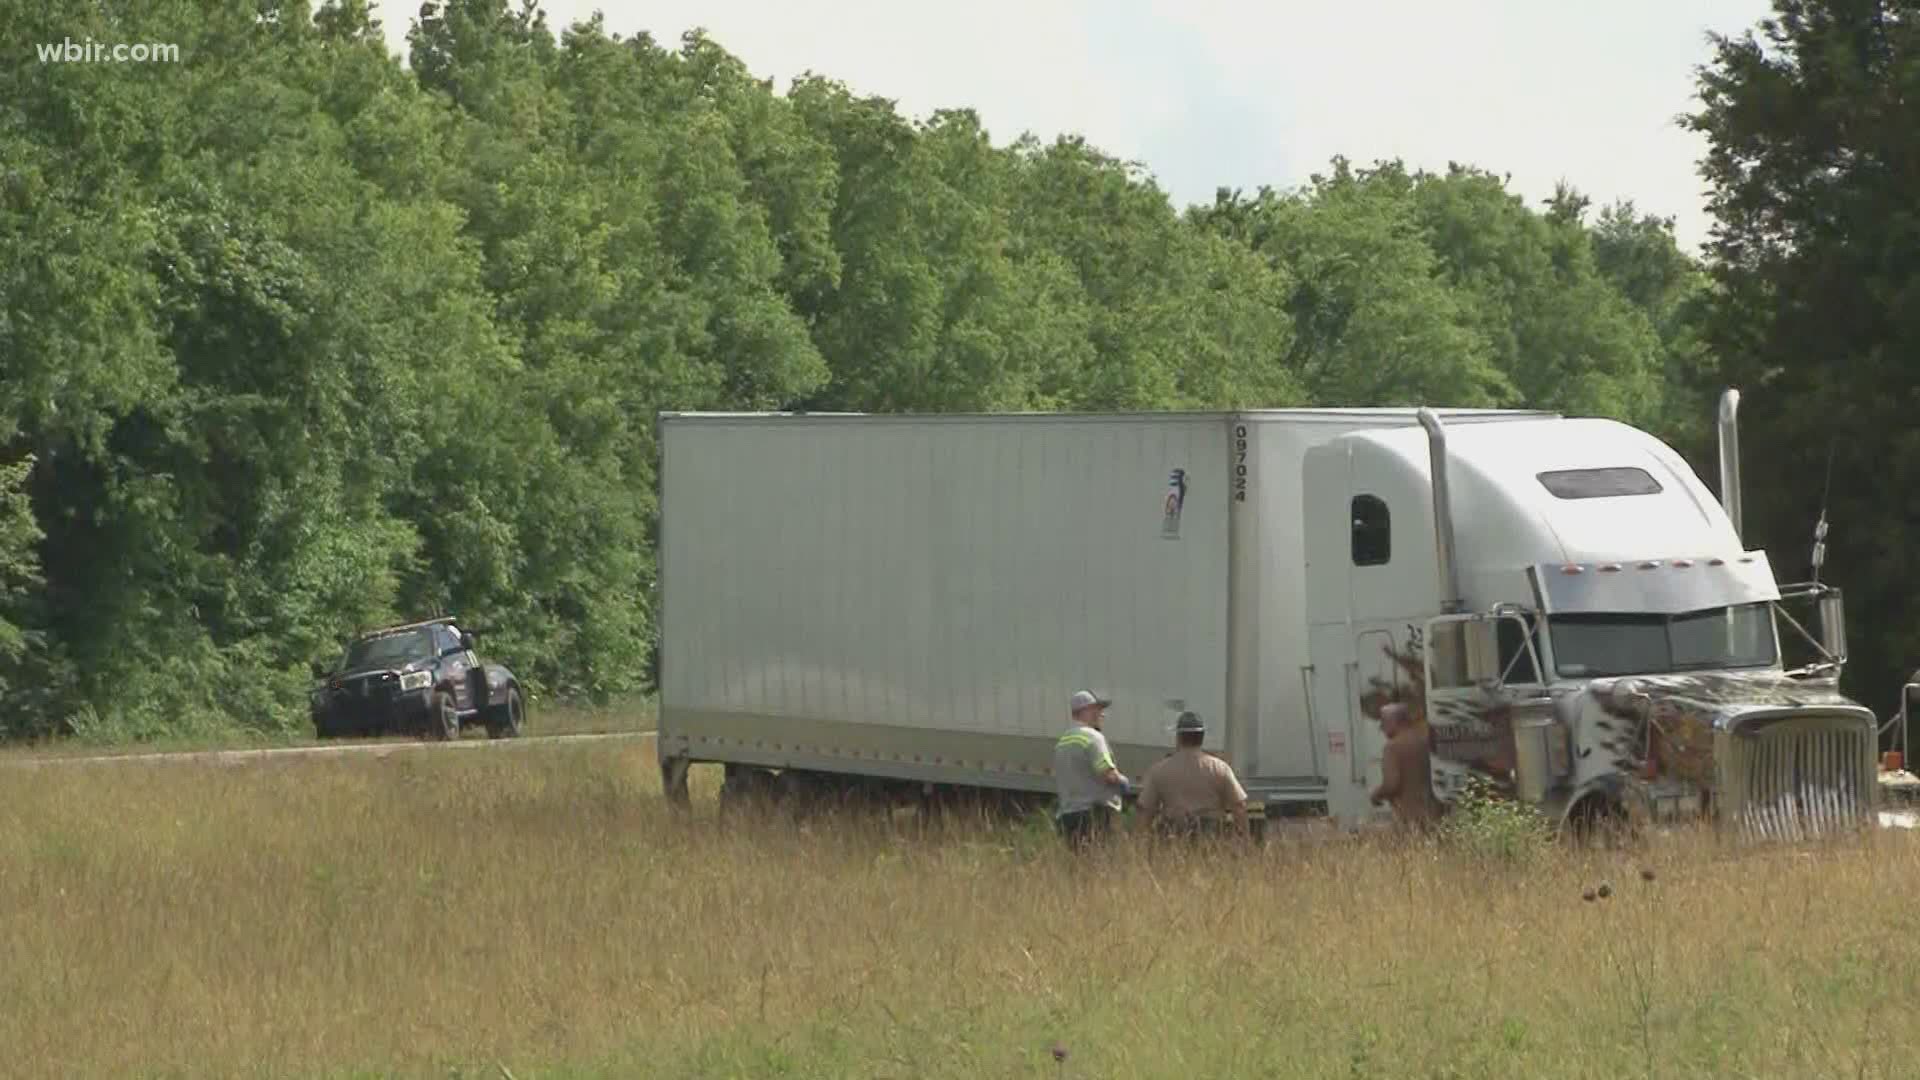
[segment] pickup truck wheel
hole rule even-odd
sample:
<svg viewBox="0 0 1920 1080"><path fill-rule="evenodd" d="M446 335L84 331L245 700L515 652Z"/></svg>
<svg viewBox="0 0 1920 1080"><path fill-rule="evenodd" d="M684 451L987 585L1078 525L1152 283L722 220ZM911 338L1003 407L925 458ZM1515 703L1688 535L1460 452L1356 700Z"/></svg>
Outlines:
<svg viewBox="0 0 1920 1080"><path fill-rule="evenodd" d="M428 723L428 737L435 741L446 741L457 740L460 736L460 725L454 702L450 694L440 692L435 694L431 702Z"/></svg>
<svg viewBox="0 0 1920 1080"><path fill-rule="evenodd" d="M487 731L490 738L517 738L522 732L524 721L524 705L522 697L517 687L509 687L504 703L489 710L487 724Z"/></svg>

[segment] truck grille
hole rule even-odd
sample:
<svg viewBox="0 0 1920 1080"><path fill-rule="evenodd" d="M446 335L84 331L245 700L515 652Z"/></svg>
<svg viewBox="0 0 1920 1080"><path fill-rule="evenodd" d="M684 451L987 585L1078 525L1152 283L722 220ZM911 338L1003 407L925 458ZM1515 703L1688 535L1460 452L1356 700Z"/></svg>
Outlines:
<svg viewBox="0 0 1920 1080"><path fill-rule="evenodd" d="M374 702L390 701L395 695L398 684L397 677L391 673L383 672L344 681L342 688L344 693L351 699Z"/></svg>
<svg viewBox="0 0 1920 1080"><path fill-rule="evenodd" d="M1746 835L1775 839L1797 840L1847 829L1859 824L1871 813L1875 781L1874 734L1871 728L1835 717L1807 717L1773 721L1751 736L1723 734L1718 754L1719 801L1723 819L1730 820Z"/></svg>

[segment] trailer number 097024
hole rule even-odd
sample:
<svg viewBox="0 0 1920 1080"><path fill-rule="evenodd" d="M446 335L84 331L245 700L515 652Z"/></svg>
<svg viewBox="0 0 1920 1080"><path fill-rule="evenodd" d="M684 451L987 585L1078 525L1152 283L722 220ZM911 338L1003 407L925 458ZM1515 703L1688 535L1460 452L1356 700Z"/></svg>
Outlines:
<svg viewBox="0 0 1920 1080"><path fill-rule="evenodd" d="M1234 456L1233 497L1236 502L1246 502L1248 482L1248 427L1242 424L1234 427Z"/></svg>

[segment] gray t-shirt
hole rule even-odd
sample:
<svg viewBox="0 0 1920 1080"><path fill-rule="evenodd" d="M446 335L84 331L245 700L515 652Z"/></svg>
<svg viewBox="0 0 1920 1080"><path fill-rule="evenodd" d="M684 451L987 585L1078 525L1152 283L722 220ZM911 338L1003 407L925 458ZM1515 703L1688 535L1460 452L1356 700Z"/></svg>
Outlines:
<svg viewBox="0 0 1920 1080"><path fill-rule="evenodd" d="M1096 805L1105 805L1117 811L1122 807L1121 794L1099 777L1106 769L1115 767L1111 752L1102 732L1087 725L1077 724L1057 740L1053 758L1053 766L1058 798L1056 816L1087 810Z"/></svg>

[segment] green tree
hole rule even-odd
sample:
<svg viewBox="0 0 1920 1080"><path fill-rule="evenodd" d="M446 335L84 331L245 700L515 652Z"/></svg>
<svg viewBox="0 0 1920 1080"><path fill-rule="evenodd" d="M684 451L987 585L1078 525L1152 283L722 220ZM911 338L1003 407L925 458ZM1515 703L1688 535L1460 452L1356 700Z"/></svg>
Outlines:
<svg viewBox="0 0 1920 1080"><path fill-rule="evenodd" d="M44 537L33 514L26 483L34 462L30 456L0 468L0 692L7 690L6 670L23 659L31 642L23 610L30 593L44 582L40 574L37 546Z"/></svg>
<svg viewBox="0 0 1920 1080"><path fill-rule="evenodd" d="M1012 145L1021 176L1013 198L1014 231L1033 251L1043 251L1077 280L1085 314L1085 348L1069 372L1061 400L1070 408L1105 409L1283 406L1303 404L1307 393L1291 358L1294 327L1281 301L1291 283L1285 271L1226 238L1198 228L1175 213L1165 194L1134 164L1120 161L1075 137L1061 137L1048 144L1026 135Z"/></svg>
<svg viewBox="0 0 1920 1080"><path fill-rule="evenodd" d="M1910 540L1920 528L1920 425L1914 422L1920 378L1920 190L1914 184L1914 163L1920 160L1920 5L1910 0L1851 3L1780 0L1755 32L1715 37L1713 60L1699 71L1700 108L1688 122L1709 141L1702 172L1711 186L1713 276L1718 284L1709 332L1727 381L1742 387L1748 542L1764 543L1782 574L1803 574L1832 450L1830 578L1850 589L1851 692L1890 712L1904 675L1920 664L1920 626L1910 609L1920 582L1920 552Z"/></svg>
<svg viewBox="0 0 1920 1080"><path fill-rule="evenodd" d="M1721 388L1717 359L1706 340L1705 323L1710 308L1712 281L1704 265L1681 251L1674 236L1672 219L1640 214L1629 199L1604 208L1590 229L1595 267L1614 289L1648 320L1659 340L1660 408L1652 426L1702 467L1709 467L1714 403Z"/></svg>
<svg viewBox="0 0 1920 1080"><path fill-rule="evenodd" d="M1494 364L1484 333L1472 325L1472 311L1446 282L1422 227L1408 175L1396 164L1360 171L1337 158L1331 175L1316 175L1306 190L1286 196L1264 188L1251 198L1225 192L1194 218L1202 226L1243 242L1291 280L1285 301L1294 329L1288 359L1314 403L1330 405L1384 405L1434 402L1462 406L1488 406L1513 402L1518 394Z"/></svg>
<svg viewBox="0 0 1920 1080"><path fill-rule="evenodd" d="M1585 219L1587 200L1562 186L1541 214L1530 210L1491 173L1455 165L1444 176L1423 173L1413 180L1420 218L1445 274L1467 304L1472 322L1492 347L1492 361L1525 405L1581 415L1600 415L1646 424L1658 417L1661 402L1658 337L1645 315L1633 307L1598 269Z"/></svg>
<svg viewBox="0 0 1920 1080"><path fill-rule="evenodd" d="M371 180L355 164L384 159L366 144L387 122L419 135L434 132L433 107L385 51L362 6L232 3L90 6L86 30L103 39L179 41L181 65L30 65L11 69L4 139L12 147L5 261L0 388L15 455L32 454L30 492L42 583L29 611L41 650L36 700L7 718L13 730L79 729L134 735L234 723L276 728L301 722L305 661L332 651L350 628L409 608L423 593L415 493L417 465L490 400L482 388L505 360L458 216L421 182L434 138ZM79 32L55 18L23 39Z"/></svg>
<svg viewBox="0 0 1920 1080"><path fill-rule="evenodd" d="M993 147L971 111L941 112L922 124L908 123L886 99L856 98L838 83L814 76L794 86L792 104L816 139L831 150L837 179L828 227L841 270L829 287L796 290L792 298L832 371L831 382L807 399L809 407L887 411L959 411L1031 407L1058 386L1061 365L1072 363L1079 299L1056 266L1020 256L1006 206L1013 175L1010 161Z"/></svg>
<svg viewBox="0 0 1920 1080"><path fill-rule="evenodd" d="M464 0L433 12L413 33L415 65L425 86L448 97L465 153L447 191L467 213L499 324L519 361L491 393L510 417L482 438L451 444L436 477L448 505L468 508L428 532L429 567L449 603L503 626L503 640L560 690L602 696L641 687L652 630L653 417L660 409L781 408L821 385L827 369L785 291L816 291L837 274L836 254L823 243L832 164L787 106L703 35L690 33L677 54L642 38L617 42L597 19L569 28L556 48L536 13L482 0Z"/></svg>
<svg viewBox="0 0 1920 1080"><path fill-rule="evenodd" d="M431 0L413 21L407 67L388 54L369 0L72 0L0 7L0 38L178 41L181 64L0 66L0 684L10 704L0 730L138 736L229 724L279 730L301 724L305 667L359 626L447 608L489 630L486 648L546 690L599 697L643 687L654 626L655 414L666 409L1132 409L1368 403L1534 404L1638 418L1698 442L1716 375L1709 339L1756 388L1775 378L1819 402L1795 424L1857 404L1896 424L1905 237L1911 214L1878 170L1903 159L1909 21L1805 17L1819 63L1797 68L1726 45L1719 113L1726 264L1713 282L1673 246L1670 226L1617 205L1588 225L1586 202L1568 190L1536 213L1486 173L1410 174L1397 163L1334 171L1291 195L1230 193L1183 217L1146 172L1070 136L994 144L973 111L953 108L918 121L820 76L779 92L699 31L673 45L611 35L597 16L558 33L527 0ZM1813 344L1830 322L1872 390L1850 391ZM1896 555L1853 541L1848 556L1904 573ZM1834 132L1791 134L1827 115L1844 115Z"/></svg>

